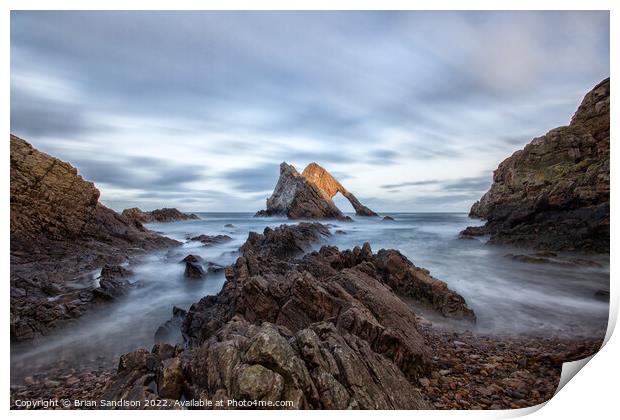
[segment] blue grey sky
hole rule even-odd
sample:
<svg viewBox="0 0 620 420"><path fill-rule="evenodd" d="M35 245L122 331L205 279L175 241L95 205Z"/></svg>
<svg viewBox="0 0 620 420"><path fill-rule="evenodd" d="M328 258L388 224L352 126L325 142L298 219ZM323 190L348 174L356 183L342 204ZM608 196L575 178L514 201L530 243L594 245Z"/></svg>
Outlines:
<svg viewBox="0 0 620 420"><path fill-rule="evenodd" d="M609 12L385 12L11 12L11 131L43 151L70 162L102 191L102 201L113 209L175 207L188 211L257 211L277 182L279 162L288 161L300 171L313 160L328 169L366 204L378 211L465 211L490 185L492 172L502 160L551 128L567 124L584 94L609 74Z"/></svg>

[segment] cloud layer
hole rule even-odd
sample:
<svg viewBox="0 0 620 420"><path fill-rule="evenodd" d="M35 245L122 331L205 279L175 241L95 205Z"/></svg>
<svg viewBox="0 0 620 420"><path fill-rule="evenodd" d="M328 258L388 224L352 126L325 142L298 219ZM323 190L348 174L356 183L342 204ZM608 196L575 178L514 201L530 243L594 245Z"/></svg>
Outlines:
<svg viewBox="0 0 620 420"><path fill-rule="evenodd" d="M11 131L44 151L71 162L102 190L102 201L115 208L175 206L188 211L254 211L262 207L276 181L280 161L288 161L300 169L314 160L333 172L358 198L371 200L379 211L465 211L489 187L492 171L502 159L548 129L567 123L585 92L609 74L609 16L607 12L11 12Z"/></svg>

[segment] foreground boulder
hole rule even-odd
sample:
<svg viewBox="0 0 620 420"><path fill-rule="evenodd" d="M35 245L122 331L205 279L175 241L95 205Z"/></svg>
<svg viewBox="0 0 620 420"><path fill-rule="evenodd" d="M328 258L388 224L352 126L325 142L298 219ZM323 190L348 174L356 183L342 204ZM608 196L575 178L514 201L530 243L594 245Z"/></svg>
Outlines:
<svg viewBox="0 0 620 420"><path fill-rule="evenodd" d="M259 234L255 232L250 232L246 241L239 250L245 255L252 255L271 260L286 260L299 255L309 250L312 245L331 235L328 227L319 223L301 223L291 226L283 225L274 229L268 227L264 229L263 234Z"/></svg>
<svg viewBox="0 0 620 420"><path fill-rule="evenodd" d="M164 223L187 220L196 220L200 218L192 213L183 213L175 208L163 208L145 212L138 208L135 207L123 210L122 215L133 222L141 224L146 223Z"/></svg>
<svg viewBox="0 0 620 420"><path fill-rule="evenodd" d="M10 186L11 198L10 227L11 269L11 339L19 341L30 339L49 331L62 321L78 317L95 304L94 280L90 273L108 264L117 265L127 261L133 256L145 251L177 245L176 241L163 237L134 224L124 217L99 203L99 192L93 183L86 181L79 176L76 169L67 163L40 152L18 137L10 135ZM118 289L108 282L109 289ZM107 282L104 277L103 288Z"/></svg>
<svg viewBox="0 0 620 420"><path fill-rule="evenodd" d="M491 189L471 207L470 216L488 220L485 226L466 230L465 234L470 237L474 235L490 235L491 243L509 244L547 250L573 250L608 254L610 237L609 224L610 171L609 162L610 138L610 79L605 79L587 93L568 126L553 129L543 136L536 138L524 148L502 162L494 173Z"/></svg>
<svg viewBox="0 0 620 420"><path fill-rule="evenodd" d="M327 171L319 165L313 162L306 167L302 173L302 176L315 185L322 191L325 196L331 200L337 193L341 193L350 203L358 216L378 216L376 213L365 206L350 192Z"/></svg>
<svg viewBox="0 0 620 420"><path fill-rule="evenodd" d="M226 269L226 281L219 295L205 297L193 305L184 317L182 331L187 343L183 354L167 364L174 367L175 398L207 401L228 400L293 401L293 408L357 409L424 409L430 407L413 384L420 378L430 375L430 356L423 338L419 333L416 314L397 294L422 300L452 316L472 316L461 297L462 307L458 309L449 294L457 295L396 251L383 249L374 255L368 244L343 252L329 245L308 254L308 249L330 233L326 227L316 222L265 229L264 234L250 233L235 264ZM107 390L119 389L114 399L131 397L129 389L137 396L162 399L171 397L154 391L164 387L165 368L157 349L149 353L142 350L124 356L124 360L145 361L129 370L123 362Z"/></svg>
<svg viewBox="0 0 620 420"><path fill-rule="evenodd" d="M203 278L206 274L202 266L199 262L193 262L187 261L185 268L184 275L186 278L197 279Z"/></svg>
<svg viewBox="0 0 620 420"><path fill-rule="evenodd" d="M475 322L476 316L466 303L463 297L448 287L446 283L431 276L429 271L415 265L397 250L385 250L381 249L371 260L382 275L382 279L399 295L409 297L426 304L446 317L458 319L463 319Z"/></svg>
<svg viewBox="0 0 620 420"><path fill-rule="evenodd" d="M133 274L133 272L119 265L105 265L102 269L99 279L99 287L93 290L94 295L104 300L113 300L126 294L131 286L129 279Z"/></svg>

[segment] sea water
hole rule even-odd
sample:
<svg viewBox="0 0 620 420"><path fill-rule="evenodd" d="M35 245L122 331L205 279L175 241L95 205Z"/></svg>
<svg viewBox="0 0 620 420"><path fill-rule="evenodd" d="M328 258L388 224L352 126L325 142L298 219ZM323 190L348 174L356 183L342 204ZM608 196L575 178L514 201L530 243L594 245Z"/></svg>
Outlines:
<svg viewBox="0 0 620 420"><path fill-rule="evenodd" d="M382 248L398 249L416 265L428 269L434 277L441 279L464 297L477 316L478 323L468 328L484 334L584 337L603 336L606 328L609 307L608 302L595 298L596 291L609 291L609 256L578 256L597 262L599 267L568 266L525 263L508 258L507 254L525 252L507 247L489 245L483 240L461 240L458 235L466 226L480 224L463 213L390 213L394 221L351 215L353 222L329 221L333 235L314 245L315 249L327 244L346 249L369 242L374 252ZM225 280L223 271L200 279L184 278L184 264L179 262L188 254L199 255L206 261L225 266L235 262L239 249L251 231L262 232L264 228L299 222L280 218L255 218L251 213L198 213L201 219L169 223L148 224L148 228L182 242L180 247L148 254L132 267L134 287L127 296L100 308L32 343L13 345L11 349L11 381L19 382L27 375L44 372L52 366L77 369L108 368L114 366L119 355L140 347L151 348L157 327L170 318L174 306L187 309L205 295L218 294ZM199 234L231 236L232 241L210 247L188 239Z"/></svg>

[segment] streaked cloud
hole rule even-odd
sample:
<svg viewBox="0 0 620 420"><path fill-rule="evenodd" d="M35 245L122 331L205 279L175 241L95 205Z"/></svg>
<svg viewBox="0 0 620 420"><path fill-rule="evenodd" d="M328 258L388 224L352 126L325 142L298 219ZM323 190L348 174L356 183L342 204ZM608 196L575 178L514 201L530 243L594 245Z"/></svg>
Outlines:
<svg viewBox="0 0 620 420"><path fill-rule="evenodd" d="M11 130L42 150L73 163L102 189L102 201L118 209L131 205L147 208L174 206L191 211L256 211L275 184L280 162L287 161L300 169L313 160L337 175L356 196L370 200L379 211L465 211L490 182L490 173L504 158L550 128L567 123L585 92L609 74L609 12L558 12L42 12L14 11L11 15Z"/></svg>

